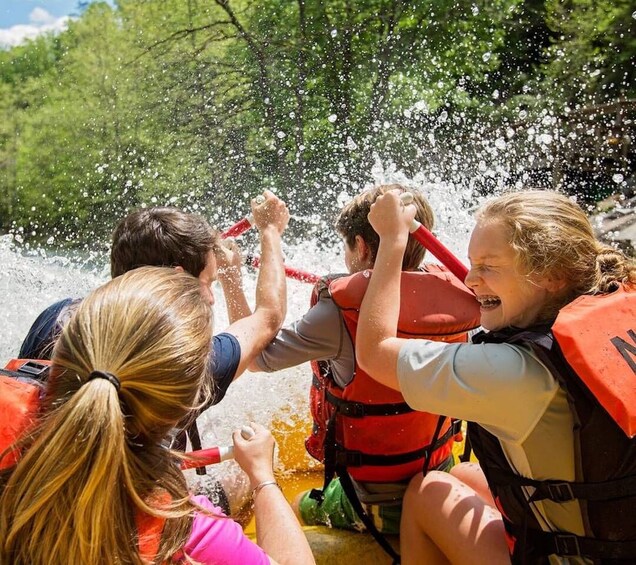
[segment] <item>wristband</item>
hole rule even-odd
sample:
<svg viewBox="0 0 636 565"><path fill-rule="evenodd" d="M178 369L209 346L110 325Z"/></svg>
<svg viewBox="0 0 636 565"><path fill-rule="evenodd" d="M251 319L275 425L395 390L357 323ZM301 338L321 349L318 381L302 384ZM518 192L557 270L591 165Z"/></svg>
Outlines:
<svg viewBox="0 0 636 565"><path fill-rule="evenodd" d="M276 480L268 480L262 482L255 487L252 491L252 500L254 501L259 492L265 487L270 485L274 485L275 486L280 490L280 486L278 484Z"/></svg>

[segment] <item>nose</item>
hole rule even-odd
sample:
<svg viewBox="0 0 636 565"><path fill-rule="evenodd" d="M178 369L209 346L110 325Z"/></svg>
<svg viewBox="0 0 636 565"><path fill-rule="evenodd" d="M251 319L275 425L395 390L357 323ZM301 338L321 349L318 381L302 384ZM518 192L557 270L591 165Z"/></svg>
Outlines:
<svg viewBox="0 0 636 565"><path fill-rule="evenodd" d="M475 269L471 266L467 274L464 282L467 287L473 289L477 286L478 282L478 275Z"/></svg>

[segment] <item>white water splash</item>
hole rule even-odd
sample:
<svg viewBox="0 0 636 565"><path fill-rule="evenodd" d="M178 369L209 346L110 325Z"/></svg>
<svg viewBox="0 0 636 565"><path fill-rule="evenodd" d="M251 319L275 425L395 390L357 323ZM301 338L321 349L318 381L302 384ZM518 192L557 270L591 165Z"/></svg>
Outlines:
<svg viewBox="0 0 636 565"><path fill-rule="evenodd" d="M0 239L0 257L3 267L0 283L0 307L4 330L0 335L0 363L17 355L21 342L37 315L53 302L68 297L80 297L108 279L108 267L102 264L92 271L77 267L71 260L42 253L26 256L20 253L9 235ZM270 427L273 423L296 427L299 419L307 419L309 412L307 400L310 382L310 368L308 363L295 368L271 374L245 372L230 388L224 400L201 416L199 422L203 446L230 445L232 431L251 420ZM408 178L391 165L376 162L373 168L374 183L401 183L423 191L436 214L435 233L461 260L465 261L468 238L473 222L469 211L478 200L471 190L443 182L427 173ZM325 250L313 239L294 244L284 244L287 265L318 274L341 273L346 271L342 250L338 248ZM235 462L230 461L208 468L211 474L202 478L188 470L187 475L194 489L204 488L208 481L223 477L225 485L230 481L234 490L246 492L248 488L244 477ZM311 284L288 280L288 303L286 323L290 323L304 314L309 306ZM219 287L215 291L215 332L221 332L228 324L224 299ZM253 305L257 272L244 269L244 285L248 301ZM427 261L434 262L434 258L427 255Z"/></svg>

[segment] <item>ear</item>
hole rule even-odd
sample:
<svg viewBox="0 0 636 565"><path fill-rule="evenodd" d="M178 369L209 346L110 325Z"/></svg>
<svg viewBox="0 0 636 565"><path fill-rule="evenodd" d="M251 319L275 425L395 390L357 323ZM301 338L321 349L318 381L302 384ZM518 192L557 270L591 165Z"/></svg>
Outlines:
<svg viewBox="0 0 636 565"><path fill-rule="evenodd" d="M185 272L184 268L181 266L176 266L174 267L175 271L180 272Z"/></svg>
<svg viewBox="0 0 636 565"><path fill-rule="evenodd" d="M355 250L359 263L363 269L372 267L371 262L371 251L368 245L364 239L359 235L355 235Z"/></svg>
<svg viewBox="0 0 636 565"><path fill-rule="evenodd" d="M560 278L556 278L551 276L547 276L541 281L541 286L551 293L557 293L561 291L566 287L567 283L566 279Z"/></svg>

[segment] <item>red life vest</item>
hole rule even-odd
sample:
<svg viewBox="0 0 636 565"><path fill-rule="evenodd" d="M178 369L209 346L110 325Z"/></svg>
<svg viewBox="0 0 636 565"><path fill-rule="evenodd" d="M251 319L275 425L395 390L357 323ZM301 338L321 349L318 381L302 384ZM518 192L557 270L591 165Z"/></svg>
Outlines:
<svg viewBox="0 0 636 565"><path fill-rule="evenodd" d="M440 416L412 410L399 392L380 384L369 376L356 364L354 377L346 387L340 388L334 380L328 362L312 362L314 376L310 394L310 404L313 421L312 435L306 440L306 448L313 457L325 463L326 474L331 473L330 466L345 467L353 479L369 482L399 482L410 478L422 470L426 459L433 468L451 456L452 442L458 431L447 418L438 432L436 442L431 446ZM472 293L457 279L445 269L430 265L425 272L402 272L401 305L398 326L398 337L421 338L450 342L467 342L467 332L479 325L479 306ZM360 305L367 288L371 272L365 271L351 275L324 281L316 285L312 298L312 305L316 303L321 292L328 292L341 313L353 345L355 341Z"/></svg>
<svg viewBox="0 0 636 565"><path fill-rule="evenodd" d="M636 286L621 285L616 291L605 295L581 296L561 310L552 328L552 332L568 362L582 381L608 413L631 439L636 435L636 347Z"/></svg>
<svg viewBox="0 0 636 565"><path fill-rule="evenodd" d="M14 443L34 428L37 423L40 412L41 397L48 374L51 362L46 360L12 359L4 369L0 369L0 471L11 468L19 461L21 454L18 450L8 450ZM158 552L165 519L135 512L135 522L137 526L139 551L141 558L151 562ZM166 497L159 497L159 502L163 501Z"/></svg>
<svg viewBox="0 0 636 565"><path fill-rule="evenodd" d="M574 424L575 481L564 481L558 477L536 480L521 476L511 467L498 439L477 424L469 424L470 440L504 520L513 563L546 563L549 555L571 556L579 555L599 563L636 562L636 440L634 436L636 417L636 287L622 285L617 291L605 295L583 296L563 308L551 328L536 328L485 333L474 337L476 343L509 343L529 346L566 392ZM530 487L533 501L548 500L558 504L579 499L585 530L585 537L568 532L545 532L534 513L526 492ZM546 453L546 457L555 457L559 454Z"/></svg>
<svg viewBox="0 0 636 565"><path fill-rule="evenodd" d="M43 382L47 379L50 361L38 361L23 359L12 359L6 366L4 370L0 370L0 471L15 466L21 455L17 450L7 451L9 447L31 430L37 423L39 412L41 395L43 391Z"/></svg>

